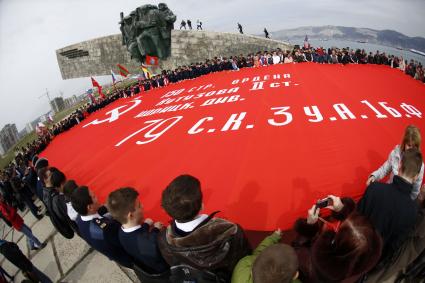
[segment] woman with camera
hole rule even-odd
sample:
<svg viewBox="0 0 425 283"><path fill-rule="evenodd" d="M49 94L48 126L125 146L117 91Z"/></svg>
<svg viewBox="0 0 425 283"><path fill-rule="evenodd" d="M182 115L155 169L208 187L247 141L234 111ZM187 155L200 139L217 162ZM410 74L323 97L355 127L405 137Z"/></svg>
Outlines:
<svg viewBox="0 0 425 283"><path fill-rule="evenodd" d="M363 275L372 269L380 259L382 248L382 240L379 234L375 230L367 218L355 212L355 202L350 198L341 198L331 195L327 198L319 201L309 209L307 218L297 220L294 228L298 235L293 245L296 250L299 260L300 280L305 283L308 282L355 282L363 277ZM327 218L322 218L320 214L321 210L325 208L331 210L331 216Z"/></svg>

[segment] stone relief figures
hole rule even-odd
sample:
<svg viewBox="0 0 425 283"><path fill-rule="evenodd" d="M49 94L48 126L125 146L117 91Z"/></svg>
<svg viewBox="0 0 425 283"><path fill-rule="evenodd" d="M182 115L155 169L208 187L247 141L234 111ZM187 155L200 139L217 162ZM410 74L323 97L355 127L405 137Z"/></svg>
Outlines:
<svg viewBox="0 0 425 283"><path fill-rule="evenodd" d="M122 44L126 46L131 55L132 58L143 64L146 55L155 56L161 59L164 59L171 55L171 31L174 27L174 22L176 21L176 17L165 3L161 3L157 6L149 4L138 7L127 16L121 13L120 29L122 34Z"/></svg>

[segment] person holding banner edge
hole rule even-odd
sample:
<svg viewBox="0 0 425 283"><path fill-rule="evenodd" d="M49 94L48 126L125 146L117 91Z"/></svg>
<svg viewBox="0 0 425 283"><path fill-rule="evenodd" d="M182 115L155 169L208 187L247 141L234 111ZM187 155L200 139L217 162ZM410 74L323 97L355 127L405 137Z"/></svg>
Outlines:
<svg viewBox="0 0 425 283"><path fill-rule="evenodd" d="M414 125L410 125L406 127L402 140L401 144L396 146L390 153L387 160L385 162L379 169L370 174L366 183L368 187L372 182L379 181L390 173L390 177L388 183L392 182L394 176L398 174L400 166L402 156L405 151L411 148L417 148L420 152L421 139L420 132L418 128ZM413 184L413 189L411 193L411 197L414 201L418 196L423 181L424 169L424 165L422 162L422 166L418 177Z"/></svg>

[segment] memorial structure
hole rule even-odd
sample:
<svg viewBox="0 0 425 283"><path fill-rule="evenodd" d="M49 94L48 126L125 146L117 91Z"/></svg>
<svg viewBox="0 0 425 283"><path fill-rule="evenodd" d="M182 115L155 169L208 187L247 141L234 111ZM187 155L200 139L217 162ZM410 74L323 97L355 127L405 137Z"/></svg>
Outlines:
<svg viewBox="0 0 425 283"><path fill-rule="evenodd" d="M244 34L207 31L186 31L174 30L173 27L176 17L166 4L161 3L157 6L153 5L144 5L134 10L127 17L121 12L121 18L119 22L121 33L98 38L78 43L56 50L58 63L63 79L68 79L104 75L109 75L111 70L116 70L117 63L124 65L133 73L140 73L139 65L145 60L146 55L159 57L159 69L174 69L180 66L203 61L216 57L228 57L241 54L247 54L264 50L272 50L276 49L291 50L292 46L288 43Z"/></svg>

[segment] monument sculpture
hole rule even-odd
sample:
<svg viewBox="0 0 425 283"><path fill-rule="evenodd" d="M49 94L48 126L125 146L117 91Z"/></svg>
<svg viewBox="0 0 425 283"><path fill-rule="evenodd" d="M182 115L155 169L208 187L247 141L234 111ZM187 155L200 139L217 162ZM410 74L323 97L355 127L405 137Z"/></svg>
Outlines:
<svg viewBox="0 0 425 283"><path fill-rule="evenodd" d="M120 29L122 34L122 44L126 46L131 58L136 60L140 63L144 63L146 55L157 57L161 59L165 59L170 56L171 50L171 30L174 29L174 22L176 21L176 17L164 2L157 5L159 6L148 4L138 7L127 16L121 13Z"/></svg>

